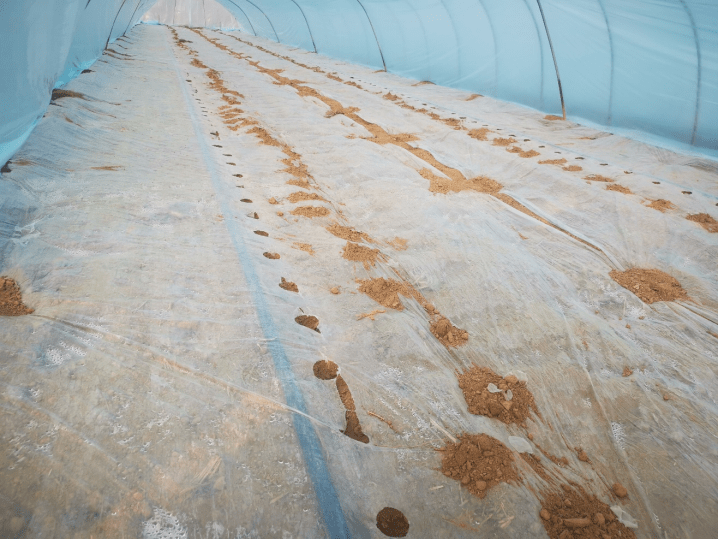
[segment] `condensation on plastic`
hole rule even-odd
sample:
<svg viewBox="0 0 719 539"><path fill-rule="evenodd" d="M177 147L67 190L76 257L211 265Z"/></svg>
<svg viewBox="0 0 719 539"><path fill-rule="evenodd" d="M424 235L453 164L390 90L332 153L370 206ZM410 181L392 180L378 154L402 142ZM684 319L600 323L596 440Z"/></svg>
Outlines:
<svg viewBox="0 0 719 539"><path fill-rule="evenodd" d="M241 99L243 113L299 154L334 212L340 209L347 223L370 235L387 259L368 271L340 257L345 242L323 230L328 221L292 217L283 153L242 129L232 133L216 115L226 103L163 26L138 25L129 33L128 61L110 57L67 86L94 100L64 99L39 123L0 186L3 214L1 272L20 282L34 315L3 320L0 326L0 486L0 515L17 514L32 537L261 538L380 538L374 516L387 505L405 512L412 537L439 539L482 536L517 539L543 537L537 496L522 485L501 485L481 501L439 471L439 446L463 432L488 433L511 447L526 449L527 431L468 413L455 372L474 363L527 380L543 418L528 421L534 444L572 463L562 473L612 505L607 486L620 480L631 492L622 509L626 523L636 521L638 538L716 536L716 358L717 238L683 217L688 213L716 213L716 163L583 127L549 122L533 110L488 98L466 101L470 92L432 86L233 32L236 36L361 85L367 92L269 55L217 31L205 32L230 48L338 100L391 133L416 133L416 144L470 177L483 174L503 183L505 192L549 221L602 248L603 254L480 193L431 194L417 170L427 165L400 148L361 139L370 134L343 114L325 118L326 105L282 85L182 27L175 30ZM357 320L380 306L357 290L356 278L395 275L395 269L471 338L465 346L448 351L431 335L423 308L403 298L405 310ZM388 90L417 107L510 135L546 157L562 156L585 167L580 175L523 158L382 99ZM656 267L677 276L693 301L646 305L607 276L611 268ZM369 445L341 435L346 415L333 382L315 379L312 364L325 357L336 362L351 391ZM606 174L634 191L630 197L580 180L586 173ZM669 198L678 209L665 213L641 206L644 199ZM321 334L293 322L302 313L319 317ZM278 287L282 277L299 285L297 295ZM593 465L576 460L574 445L585 448ZM397 237L408 240L404 251L384 243ZM525 471L536 493L547 486ZM296 248L295 242L312 244L314 255ZM624 365L635 369L631 378L621 376ZM281 253L278 261L264 258L266 251ZM369 412L391 421L395 431Z"/></svg>
<svg viewBox="0 0 719 539"><path fill-rule="evenodd" d="M354 62L383 69L382 53L389 72L495 97L561 115L557 79L546 33L536 0L283 0L218 0L239 20L252 26L252 34L279 42ZM569 117L643 138L647 134L675 147L679 144L701 148L716 156L717 142L717 2L710 0L625 1L621 0L541 0L556 55ZM176 0L158 0L162 4L171 5Z"/></svg>
<svg viewBox="0 0 719 539"><path fill-rule="evenodd" d="M62 86L92 64L107 46L125 33L136 23L153 0L17 0L3 0L0 4L0 95L2 102L0 109L0 164L4 164L24 142L48 106L52 90Z"/></svg>

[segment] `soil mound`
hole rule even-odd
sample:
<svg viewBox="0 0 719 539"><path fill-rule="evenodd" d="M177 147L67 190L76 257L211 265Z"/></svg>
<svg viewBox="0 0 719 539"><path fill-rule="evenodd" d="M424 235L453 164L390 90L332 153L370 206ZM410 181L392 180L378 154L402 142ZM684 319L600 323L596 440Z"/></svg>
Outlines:
<svg viewBox="0 0 719 539"><path fill-rule="evenodd" d="M298 202L303 201L313 200L326 201L323 197L315 193L299 192L291 193L288 198L289 202L294 203Z"/></svg>
<svg viewBox="0 0 719 539"><path fill-rule="evenodd" d="M293 292L298 293L298 289L297 285L293 282L288 281L283 277L282 276L280 284L279 282L279 287L285 290Z"/></svg>
<svg viewBox="0 0 719 539"><path fill-rule="evenodd" d="M618 521L608 505L588 494L579 486L563 485L564 492L544 492L541 504L540 519L547 533L551 539L636 539L634 532Z"/></svg>
<svg viewBox="0 0 719 539"><path fill-rule="evenodd" d="M487 141L487 134L490 133L490 130L486 128L478 128L480 129L475 129L468 131L468 135L472 138L482 141Z"/></svg>
<svg viewBox="0 0 719 539"><path fill-rule="evenodd" d="M353 439L365 443L369 443L369 438L363 433L356 411L355 404L348 386L341 375L337 375L336 382L336 386L341 400L346 410L345 416L346 422L346 426L345 430L340 432Z"/></svg>
<svg viewBox="0 0 719 539"><path fill-rule="evenodd" d="M611 185L607 185L606 190L614 191L619 192L625 194L633 194L631 190L630 189L625 187L618 184L615 184Z"/></svg>
<svg viewBox="0 0 719 539"><path fill-rule="evenodd" d="M508 152L518 154L522 158L529 158L534 157L540 155L540 153L534 150L530 150L524 151L520 147L516 146L512 146L507 149Z"/></svg>
<svg viewBox="0 0 719 539"><path fill-rule="evenodd" d="M581 171L583 170L581 166L575 165L569 165L562 168L565 171L576 172Z"/></svg>
<svg viewBox="0 0 719 539"><path fill-rule="evenodd" d="M422 177L430 181L429 191L437 193L446 194L450 192L458 192L468 190L472 190L488 194L494 194L499 192L503 186L498 182L485 176L481 176L468 180L465 178L453 178L438 176L434 174L431 170L426 168L418 171Z"/></svg>
<svg viewBox="0 0 719 539"><path fill-rule="evenodd" d="M269 259L279 259L280 257L280 255L276 253L266 252L262 255Z"/></svg>
<svg viewBox="0 0 719 539"><path fill-rule="evenodd" d="M717 220L712 217L706 213L699 213L697 214L692 214L687 216L686 219L692 221L699 223L706 230L711 233L718 233L718 227Z"/></svg>
<svg viewBox="0 0 719 539"><path fill-rule="evenodd" d="M378 513L376 518L377 524L377 528L385 535L391 537L405 537L409 530L409 524L408 520L402 512L394 508L389 507L385 507Z"/></svg>
<svg viewBox="0 0 719 539"><path fill-rule="evenodd" d="M366 233L357 231L350 227L340 225L336 223L325 229L335 236L345 240L357 243L364 241L370 243L374 243L370 237Z"/></svg>
<svg viewBox="0 0 719 539"><path fill-rule="evenodd" d="M517 142L517 140L513 138L503 138L499 137L493 139L492 144L496 146L509 146Z"/></svg>
<svg viewBox="0 0 719 539"><path fill-rule="evenodd" d="M663 212L674 208L675 206L670 201L663 199L658 199L650 202L647 207Z"/></svg>
<svg viewBox="0 0 719 539"><path fill-rule="evenodd" d="M399 294L409 297L413 297L406 284L395 280L383 278L372 279L359 281L360 283L359 291L367 295L375 301L385 307L401 311L405 308L399 299Z"/></svg>
<svg viewBox="0 0 719 539"><path fill-rule="evenodd" d="M689 299L687 293L676 279L667 273L654 269L631 268L623 272L612 270L608 275L614 280L623 287L629 290L639 297L644 303L651 304L658 301L664 301L685 300Z"/></svg>
<svg viewBox="0 0 719 539"><path fill-rule="evenodd" d="M563 165L567 163L567 160L563 158L560 159L548 160L539 161L539 164L560 165Z"/></svg>
<svg viewBox="0 0 719 539"><path fill-rule="evenodd" d="M329 380L333 379L337 377L338 368L337 364L332 361L328 360L321 360L316 362L313 366L313 372L316 377L322 380Z"/></svg>
<svg viewBox="0 0 719 539"><path fill-rule="evenodd" d="M4 277L0 277L0 316L19 316L33 313L34 309L27 307L23 302L20 288L14 279Z"/></svg>
<svg viewBox="0 0 719 539"><path fill-rule="evenodd" d="M610 178L597 174L592 174L585 177L584 176L584 180L609 183L614 182L614 180Z"/></svg>
<svg viewBox="0 0 719 539"><path fill-rule="evenodd" d="M490 490L501 482L509 483L513 482L520 483L520 477L514 465L514 458L512 452L498 440L485 434L472 435L467 433L460 435L458 443L448 443L443 450L441 471L447 476L457 480L474 495L483 499Z"/></svg>
<svg viewBox="0 0 719 539"><path fill-rule="evenodd" d="M347 242L343 250L342 257L353 262L362 262L366 270L371 266L374 266L378 258L383 259L383 258L378 249L374 249L355 243Z"/></svg>
<svg viewBox="0 0 719 539"><path fill-rule="evenodd" d="M459 386L463 392L469 412L476 415L482 415L498 419L506 424L523 424L533 411L538 415L540 415L531 392L527 389L526 382L518 380L516 376L510 375L503 378L486 367L474 366L465 372L457 375Z"/></svg>
<svg viewBox="0 0 719 539"><path fill-rule="evenodd" d="M290 213L293 215L297 215L306 217L310 218L327 216L330 212L329 208L318 206L320 207L308 206L303 206L297 208Z"/></svg>
<svg viewBox="0 0 719 539"><path fill-rule="evenodd" d="M431 323L430 329L434 336L447 347L457 347L465 344L468 340L468 334L467 332L456 327L447 319L440 315L436 320Z"/></svg>
<svg viewBox="0 0 719 539"><path fill-rule="evenodd" d="M295 322L303 326L313 330L319 333L321 332L318 327L319 323L319 319L317 317L309 315L300 315L295 318Z"/></svg>

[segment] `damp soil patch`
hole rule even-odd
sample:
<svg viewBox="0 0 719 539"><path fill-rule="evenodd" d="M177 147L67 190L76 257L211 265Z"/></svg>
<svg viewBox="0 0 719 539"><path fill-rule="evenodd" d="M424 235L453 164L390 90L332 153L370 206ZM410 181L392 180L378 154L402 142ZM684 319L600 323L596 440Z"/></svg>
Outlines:
<svg viewBox="0 0 719 539"><path fill-rule="evenodd" d="M482 415L500 420L506 424L518 424L523 425L533 412L541 418L533 396L527 387L526 382L518 380L515 375L508 375L503 378L487 367L475 366L457 375L459 386L463 393L469 412L476 415Z"/></svg>
<svg viewBox="0 0 719 539"><path fill-rule="evenodd" d="M619 521L608 504L587 493L578 485L563 485L563 491L542 492L540 519L550 539L636 539L635 533Z"/></svg>
<svg viewBox="0 0 719 539"><path fill-rule="evenodd" d="M313 372L315 376L319 379L324 380L329 380L337 378L338 369L338 365L330 360L321 360L316 362L313 366Z"/></svg>
<svg viewBox="0 0 719 539"><path fill-rule="evenodd" d="M465 434L461 435L456 443L448 443L442 450L442 459L441 472L446 476L458 481L472 494L483 499L491 489L502 483L520 483L520 476L514 464L514 457L511 451L498 440L486 434Z"/></svg>
<svg viewBox="0 0 719 539"><path fill-rule="evenodd" d="M699 224L708 232L713 233L717 233L718 229L717 220L712 217L706 213L699 213L697 214L691 214L686 217L686 219L695 222Z"/></svg>
<svg viewBox="0 0 719 539"><path fill-rule="evenodd" d="M421 304L425 303L421 295L409 285L403 282L385 278L375 278L366 280L359 280L359 292L365 294L384 307L402 311L404 307L399 297L400 294L408 298L413 297Z"/></svg>
<svg viewBox="0 0 719 539"><path fill-rule="evenodd" d="M652 269L632 268L622 272L613 269L608 275L616 282L639 297L644 303L651 304L655 302L662 301L689 300L689 298L686 292L676 278L660 270Z"/></svg>
<svg viewBox="0 0 719 539"><path fill-rule="evenodd" d="M52 103L60 99L67 98L76 98L84 100L88 100L87 96L82 93L69 90L60 89L56 89L52 91L51 100Z"/></svg>
<svg viewBox="0 0 719 539"><path fill-rule="evenodd" d="M409 521L403 513L397 509L390 507L385 507L377 514L376 521L377 528L386 536L391 537L405 537L409 531Z"/></svg>
<svg viewBox="0 0 719 539"><path fill-rule="evenodd" d="M23 304L21 289L14 279L6 277L0 277L0 316L20 316L30 314L35 310Z"/></svg>
<svg viewBox="0 0 719 539"><path fill-rule="evenodd" d="M354 401L348 386L340 374L336 376L336 387L341 400L346 410L345 414L346 424L345 430L341 431L345 435L357 441L364 443L369 443L369 437L363 433L356 410Z"/></svg>
<svg viewBox="0 0 719 539"><path fill-rule="evenodd" d="M265 252L264 251L263 256L269 259L275 260L280 258L280 255L277 253Z"/></svg>

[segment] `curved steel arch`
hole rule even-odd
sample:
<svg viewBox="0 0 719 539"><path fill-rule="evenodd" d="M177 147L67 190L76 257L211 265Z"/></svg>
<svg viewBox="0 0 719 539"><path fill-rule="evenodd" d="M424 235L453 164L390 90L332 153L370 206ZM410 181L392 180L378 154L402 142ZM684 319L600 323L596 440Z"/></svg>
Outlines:
<svg viewBox="0 0 719 539"><path fill-rule="evenodd" d="M484 0L477 0L487 18L492 34L494 49L494 86L495 96L498 88L498 75L497 42L495 29L491 18L484 4Z"/></svg>
<svg viewBox="0 0 719 539"><path fill-rule="evenodd" d="M538 42L538 49L540 56L540 102L543 107L544 105L544 55L542 50L542 46L541 33L533 12L529 5L528 0L523 0L528 11L532 19L532 21L535 27L535 30Z"/></svg>
<svg viewBox="0 0 719 539"><path fill-rule="evenodd" d="M372 30L378 47L385 72L387 71L387 67L381 47L379 43L377 35L371 20L366 9L360 0L356 0L362 8L368 20Z"/></svg>
<svg viewBox="0 0 719 539"><path fill-rule="evenodd" d="M303 10L299 4L296 0L291 0L300 10L303 16L307 26L312 42L314 48L314 52L317 53L317 49L315 41L307 18Z"/></svg>
<svg viewBox="0 0 719 539"><path fill-rule="evenodd" d="M694 121L691 140L691 145L694 145L696 140L696 134L698 127L700 99L701 77L701 53L696 25L692 14L687 5L685 0L679 0L683 7L689 19L692 29L695 42L697 61L697 79L695 105L695 110Z"/></svg>
<svg viewBox="0 0 719 539"><path fill-rule="evenodd" d="M131 16L125 31L124 31L123 35L126 34L129 29L136 12L143 0L138 0L138 3L136 7Z"/></svg>
<svg viewBox="0 0 719 539"><path fill-rule="evenodd" d="M450 21L453 31L455 37L456 49L458 51L460 50L459 39L455 22L449 10L444 1L445 0L440 0L440 3L446 12ZM457 61L458 79L462 78L461 77L461 58L458 52L457 54Z"/></svg>
<svg viewBox="0 0 719 539"><path fill-rule="evenodd" d="M610 27L607 13L602 0L597 0L603 14L608 35L610 54L610 70L609 93L607 119L607 124L611 126L612 116L613 96L614 74L614 48L612 32Z"/></svg>
<svg viewBox="0 0 719 539"><path fill-rule="evenodd" d="M249 3L258 9L265 17L268 21L272 29L275 34L277 42L281 44L281 42L275 29L274 26L269 18L266 13L253 2L250 0L245 0Z"/></svg>
<svg viewBox="0 0 719 539"><path fill-rule="evenodd" d="M566 120L566 113L560 77L557 62L548 28L540 0L537 0L537 2L544 25L551 52L553 59L558 85L559 92L563 115L563 119Z"/></svg>
<svg viewBox="0 0 719 539"><path fill-rule="evenodd" d="M123 0L123 1L116 15L107 38L105 49L109 46L109 41L110 41L113 29L119 15L127 0Z"/></svg>
<svg viewBox="0 0 719 539"><path fill-rule="evenodd" d="M243 14L247 20L254 35L257 37L257 35L256 31L253 26L250 19L244 10L237 4L231 0L226 0L238 8Z"/></svg>

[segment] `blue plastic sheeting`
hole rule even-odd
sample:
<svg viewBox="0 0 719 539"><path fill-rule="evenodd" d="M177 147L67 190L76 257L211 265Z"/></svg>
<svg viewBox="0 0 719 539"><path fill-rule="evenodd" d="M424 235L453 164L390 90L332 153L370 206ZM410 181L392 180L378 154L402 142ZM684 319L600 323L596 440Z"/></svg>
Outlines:
<svg viewBox="0 0 719 539"><path fill-rule="evenodd" d="M476 92L556 114L562 114L556 72L537 0L263 0L219 0L251 34L357 63L383 68L400 75ZM645 0L628 2L619 0L542 0L542 5L555 52L564 92L567 113L571 119L627 130L634 130L715 152L717 147L717 2L709 0Z"/></svg>
<svg viewBox="0 0 719 539"><path fill-rule="evenodd" d="M110 43L128 31L155 0L1 0L0 6L0 95L3 101L0 110L0 164L4 164L24 142L49 105L52 90L65 84L93 63Z"/></svg>

